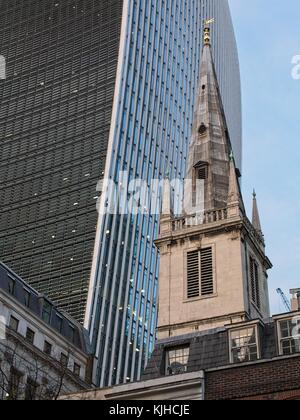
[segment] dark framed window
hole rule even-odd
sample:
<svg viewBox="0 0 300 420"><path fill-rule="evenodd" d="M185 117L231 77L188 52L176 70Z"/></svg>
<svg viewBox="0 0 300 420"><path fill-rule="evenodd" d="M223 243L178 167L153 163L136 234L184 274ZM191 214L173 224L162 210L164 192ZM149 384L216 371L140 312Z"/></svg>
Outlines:
<svg viewBox="0 0 300 420"><path fill-rule="evenodd" d="M31 307L30 306L31 298L31 294L28 290L24 289L24 303L27 308Z"/></svg>
<svg viewBox="0 0 300 420"><path fill-rule="evenodd" d="M75 327L72 325L68 326L70 327L70 340L73 344L75 341Z"/></svg>
<svg viewBox="0 0 300 420"><path fill-rule="evenodd" d="M21 389L21 384L23 376L24 376L22 372L18 371L16 368L12 367L10 370L10 374L8 388L8 395L7 399L10 400L16 400L20 399L22 390Z"/></svg>
<svg viewBox="0 0 300 420"><path fill-rule="evenodd" d="M57 327L57 331L58 329L59 333L62 333L63 325L63 318L57 314L56 317Z"/></svg>
<svg viewBox="0 0 300 420"><path fill-rule="evenodd" d="M69 357L63 353L61 353L60 361L62 366L65 368L69 367L68 366L69 361Z"/></svg>
<svg viewBox="0 0 300 420"><path fill-rule="evenodd" d="M26 339L29 343L34 344L35 334L35 332L29 328L27 328L26 335Z"/></svg>
<svg viewBox="0 0 300 420"><path fill-rule="evenodd" d="M43 306L42 317L43 321L49 324L51 323L52 307L52 306L49 302L45 301L44 302Z"/></svg>
<svg viewBox="0 0 300 420"><path fill-rule="evenodd" d="M36 400L37 395L37 391L39 386L33 379L29 378L28 378L26 383L25 392L25 400L29 401Z"/></svg>
<svg viewBox="0 0 300 420"><path fill-rule="evenodd" d="M52 346L49 342L45 341L44 344L44 353L47 355L51 356L52 352Z"/></svg>
<svg viewBox="0 0 300 420"><path fill-rule="evenodd" d="M258 308L259 309L261 308L260 289L259 271L259 267L257 261L252 257L250 257L250 270L251 290L251 297L253 302Z"/></svg>
<svg viewBox="0 0 300 420"><path fill-rule="evenodd" d="M171 348L167 350L166 351L166 375L176 375L185 373L187 370L190 352L190 350L189 346L182 346L184 347Z"/></svg>
<svg viewBox="0 0 300 420"><path fill-rule="evenodd" d="M81 366L79 364L75 363L74 362L73 372L75 376L80 377L81 370Z"/></svg>
<svg viewBox="0 0 300 420"><path fill-rule="evenodd" d="M16 285L16 281L13 278L9 277L8 288L9 293L14 296L15 294Z"/></svg>
<svg viewBox="0 0 300 420"><path fill-rule="evenodd" d="M12 315L10 319L10 323L9 325L10 329L16 332L18 332L19 326L19 320L13 316Z"/></svg>
<svg viewBox="0 0 300 420"><path fill-rule="evenodd" d="M197 168L197 179L200 180L206 180L208 176L208 166L206 165L202 165Z"/></svg>

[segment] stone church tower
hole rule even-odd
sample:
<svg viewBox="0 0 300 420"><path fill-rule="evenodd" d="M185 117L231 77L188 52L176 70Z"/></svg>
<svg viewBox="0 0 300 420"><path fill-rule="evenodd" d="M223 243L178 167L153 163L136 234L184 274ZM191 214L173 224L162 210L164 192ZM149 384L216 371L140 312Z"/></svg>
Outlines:
<svg viewBox="0 0 300 420"><path fill-rule="evenodd" d="M255 194L254 196L252 224L247 218L238 180L240 175L236 169L211 52L209 28L206 28L199 83L199 88L195 111L186 180L190 181L191 187L185 190L185 200L194 208L196 202L202 202L202 215L184 212L182 217L174 217L171 207L170 188L165 188L163 208L160 225L160 235L156 243L161 255L160 276L158 339L164 339L254 319L266 319L270 316L268 292L267 270L273 266L265 254L265 244L260 222ZM202 199L197 201L196 197L199 192Z"/></svg>

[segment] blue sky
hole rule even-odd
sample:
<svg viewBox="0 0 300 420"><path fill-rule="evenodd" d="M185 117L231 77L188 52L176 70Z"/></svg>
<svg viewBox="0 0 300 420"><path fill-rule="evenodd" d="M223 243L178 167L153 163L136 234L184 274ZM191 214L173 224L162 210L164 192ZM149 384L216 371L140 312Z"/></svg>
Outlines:
<svg viewBox="0 0 300 420"><path fill-rule="evenodd" d="M273 314L283 312L284 308L275 289L280 286L288 296L290 288L300 287L299 261L300 249L300 197L299 193L300 173L300 81L292 79L292 58L300 53L300 0L287 0L283 2L278 0L229 0L236 32L240 59L242 83L243 107L243 187L244 199L250 215L251 213L251 194L254 186L257 192L262 224L267 244L267 253L275 267L270 271L269 286Z"/></svg>

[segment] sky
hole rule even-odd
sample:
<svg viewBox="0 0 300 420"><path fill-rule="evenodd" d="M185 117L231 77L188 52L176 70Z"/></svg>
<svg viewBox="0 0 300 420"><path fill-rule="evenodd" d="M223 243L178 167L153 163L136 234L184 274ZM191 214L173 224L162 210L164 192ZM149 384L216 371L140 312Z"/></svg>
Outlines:
<svg viewBox="0 0 300 420"><path fill-rule="evenodd" d="M300 0L229 0L237 39L241 69L243 113L243 194L249 215L251 215L251 195L254 187L256 190L262 225L267 245L266 252L275 267L269 272L269 288L272 314L286 311L276 290L279 286L290 299L289 290L293 288L300 288L299 260L300 250L300 175L300 80L293 78L292 71L295 66L292 62L293 57L300 56Z"/></svg>

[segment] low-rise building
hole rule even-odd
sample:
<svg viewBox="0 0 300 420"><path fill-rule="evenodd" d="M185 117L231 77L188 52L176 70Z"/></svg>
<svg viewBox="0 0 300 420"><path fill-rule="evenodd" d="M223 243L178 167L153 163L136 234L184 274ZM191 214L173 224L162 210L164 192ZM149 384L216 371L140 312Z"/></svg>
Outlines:
<svg viewBox="0 0 300 420"><path fill-rule="evenodd" d="M1 325L0 338L0 399L57 399L62 393L77 392L91 387L92 356L90 351L88 333L84 328L64 312L58 310L52 302L37 292L6 266L0 262L0 321Z"/></svg>

